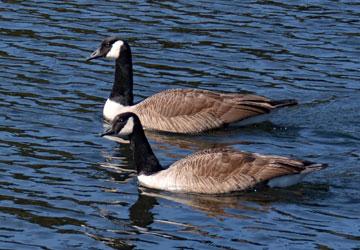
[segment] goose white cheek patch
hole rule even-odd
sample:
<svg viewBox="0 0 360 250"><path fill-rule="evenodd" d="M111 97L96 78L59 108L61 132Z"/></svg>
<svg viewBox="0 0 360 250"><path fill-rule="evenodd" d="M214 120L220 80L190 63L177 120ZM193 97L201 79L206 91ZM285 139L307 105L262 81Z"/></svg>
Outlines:
<svg viewBox="0 0 360 250"><path fill-rule="evenodd" d="M133 132L134 122L133 117L130 117L127 122L125 126L122 128L118 134L122 136L126 136L131 134Z"/></svg>
<svg viewBox="0 0 360 250"><path fill-rule="evenodd" d="M124 43L122 43L124 42L119 40L114 43L113 44L110 50L106 55L106 58L115 59L119 58L120 52L120 50Z"/></svg>

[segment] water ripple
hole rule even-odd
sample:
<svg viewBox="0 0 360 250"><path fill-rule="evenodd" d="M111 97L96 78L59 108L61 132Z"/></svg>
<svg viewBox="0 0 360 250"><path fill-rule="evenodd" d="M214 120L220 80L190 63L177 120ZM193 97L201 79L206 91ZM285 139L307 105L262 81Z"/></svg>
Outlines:
<svg viewBox="0 0 360 250"><path fill-rule="evenodd" d="M0 32L2 39L0 46L0 135L0 242L1 248L47 249L70 248L99 249L154 249L158 247L196 249L238 249L289 248L356 249L360 245L358 207L360 203L358 185L360 178L358 164L360 156L359 75L359 29L360 5L354 1L233 1L175 1L70 1L2 1L0 8ZM177 136L147 132L148 137L161 162L166 165L195 151L216 146L227 146L243 150L292 156L330 164L328 169L310 176L301 184L288 189L260 190L233 195L212 197L175 194L138 188L128 145L119 146L98 137L103 127L101 109L113 81L113 62L101 61L89 63L84 60L98 45L99 41L109 35L118 35L129 41L132 46L134 66L134 94L137 101L164 89L185 87L256 93L275 98L296 98L301 102L298 107L277 111L268 122L244 127L230 127L223 131L214 131L197 136L195 145L193 136Z"/></svg>

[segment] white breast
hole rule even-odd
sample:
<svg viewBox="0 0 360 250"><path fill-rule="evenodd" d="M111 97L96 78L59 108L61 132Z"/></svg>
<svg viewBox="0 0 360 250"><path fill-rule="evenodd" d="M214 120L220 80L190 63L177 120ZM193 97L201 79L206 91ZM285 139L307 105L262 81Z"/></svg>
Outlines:
<svg viewBox="0 0 360 250"><path fill-rule="evenodd" d="M140 184L145 187L157 189L169 191L173 191L173 192L182 190L182 188L177 186L175 175L170 173L169 174L167 170L164 170L159 172L152 175L140 175L137 177Z"/></svg>
<svg viewBox="0 0 360 250"><path fill-rule="evenodd" d="M116 115L127 112L131 112L133 110L133 106L125 106L120 104L116 102L111 100L112 99L107 99L103 109L103 115L105 118L106 119L112 121L115 117Z"/></svg>

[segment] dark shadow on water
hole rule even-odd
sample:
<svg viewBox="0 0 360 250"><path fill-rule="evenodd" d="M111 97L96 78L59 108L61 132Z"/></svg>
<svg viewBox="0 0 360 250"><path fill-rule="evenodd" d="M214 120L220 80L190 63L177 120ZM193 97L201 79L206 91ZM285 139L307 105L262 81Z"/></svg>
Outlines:
<svg viewBox="0 0 360 250"><path fill-rule="evenodd" d="M244 145L265 144L264 142L243 140L241 138L252 134L256 134L270 138L272 133L278 137L282 136L289 137L297 137L301 128L278 126L269 121L264 121L264 122L243 126L234 125L194 135L182 134L175 134L166 132L152 131L145 131L147 137L156 155L162 152L172 151L177 155L178 151L174 151L174 147L179 150L184 150L194 152L205 149L219 147L230 147L238 145ZM121 158L125 160L128 164L123 164L120 166L129 169L134 169L132 162L131 152L129 148L129 141L124 140L125 143L117 143L111 155L105 155L108 153L103 153L104 156L107 162L111 162L112 159ZM105 130L108 125L110 124L104 123ZM177 158L171 156L169 158Z"/></svg>
<svg viewBox="0 0 360 250"><path fill-rule="evenodd" d="M151 210L155 205L159 205L155 197L150 196L139 193L138 199L137 200L129 209L129 216L131 221L134 226L142 227L144 228L152 224L154 220L154 215L151 211Z"/></svg>
<svg viewBox="0 0 360 250"><path fill-rule="evenodd" d="M125 250L130 249L134 249L135 246L132 245L127 242L120 239L104 237L99 235L91 234L86 234L90 237L100 242L102 242L108 246L114 249Z"/></svg>
<svg viewBox="0 0 360 250"><path fill-rule="evenodd" d="M266 212L271 208L273 204L284 203L298 204L307 203L316 204L316 200L321 200L329 195L329 186L325 184L300 183L300 184L287 188L262 188L258 190L255 189L243 192L236 192L227 194L211 195L178 193L174 193L141 187L139 189L141 199L139 198L138 202L143 202L144 197L152 197L158 199L163 199L182 204L203 212L209 216L214 217L230 217L247 218L248 212ZM153 204L157 204L155 200L150 200L151 202L150 209L153 208ZM229 211L229 209L236 211L236 213Z"/></svg>

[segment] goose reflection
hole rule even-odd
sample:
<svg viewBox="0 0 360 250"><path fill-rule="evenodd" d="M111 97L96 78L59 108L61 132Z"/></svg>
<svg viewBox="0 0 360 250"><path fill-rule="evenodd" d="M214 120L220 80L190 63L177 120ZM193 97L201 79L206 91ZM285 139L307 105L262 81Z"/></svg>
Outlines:
<svg viewBox="0 0 360 250"><path fill-rule="evenodd" d="M148 138L150 142L154 142L156 143L151 143L154 149L170 149L171 147L175 147L179 149L187 150L196 151L203 149L215 147L223 147L240 144L244 145L255 144L255 143L250 142L239 139L241 134L244 134L244 130L263 129L267 129L275 126L269 122L265 122L260 124L240 127L238 126L231 126L224 128L221 130L214 130L195 135L177 134L147 130L145 130L146 137ZM105 131L111 127L110 123L104 122L103 125ZM120 144L129 144L129 141L119 138L118 139Z"/></svg>
<svg viewBox="0 0 360 250"><path fill-rule="evenodd" d="M154 215L151 211L151 210L155 205L159 205L155 197L146 195L139 193L137 201L129 208L129 216L132 223L135 226L144 228L152 224L154 220Z"/></svg>
<svg viewBox="0 0 360 250"><path fill-rule="evenodd" d="M259 204L247 201L245 197L238 193L222 195L205 195L197 194L173 193L140 187L140 191L142 196L151 197L155 199L164 200L164 199L170 201L188 206L195 210L202 212L211 217L235 217L244 219L250 217L247 215L250 212L263 212L268 210L268 204L263 204L259 206ZM232 213L227 210L234 209L238 211L249 211L246 213Z"/></svg>
<svg viewBox="0 0 360 250"><path fill-rule="evenodd" d="M136 176L135 168L132 162L131 152L130 151L128 145L117 144L111 154L106 151L101 151L102 155L105 160L104 162L98 163L95 167L100 169L103 171L105 170L106 174L113 180L118 182L122 182L124 183Z"/></svg>
<svg viewBox="0 0 360 250"><path fill-rule="evenodd" d="M145 130L146 137L148 138L153 148L157 150L164 150L176 148L178 149L190 151L199 151L203 149L217 147L225 147L235 145L241 145L262 144L262 142L252 142L242 139L248 137L245 135L255 133L260 135L265 132L267 137L271 133L286 133L293 137L296 137L298 133L298 129L278 126L269 121L265 121L260 123L243 126L236 125L232 125L219 130L214 130L195 135L177 134L162 132L147 130ZM110 128L110 123L103 122L104 131ZM120 144L129 144L129 141L119 138L118 139Z"/></svg>
<svg viewBox="0 0 360 250"><path fill-rule="evenodd" d="M284 189L278 188L268 188L262 187L244 192L237 192L228 194L216 195L210 195L178 193L174 193L146 188L144 187L139 187L139 200L132 206L139 206L143 203L147 208L152 209L155 204L161 203L162 199L185 205L204 213L211 217L235 217L241 219L245 219L249 218L255 213L267 213L272 210L274 204L281 203L295 203L304 204L309 203L314 204L328 194L329 188L328 184L315 184L303 182L292 187ZM141 213L145 213L144 209ZM147 213L151 213L148 209ZM151 218L153 219L153 214Z"/></svg>

